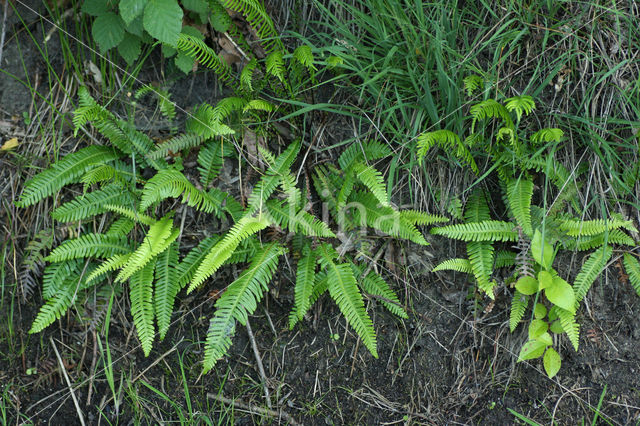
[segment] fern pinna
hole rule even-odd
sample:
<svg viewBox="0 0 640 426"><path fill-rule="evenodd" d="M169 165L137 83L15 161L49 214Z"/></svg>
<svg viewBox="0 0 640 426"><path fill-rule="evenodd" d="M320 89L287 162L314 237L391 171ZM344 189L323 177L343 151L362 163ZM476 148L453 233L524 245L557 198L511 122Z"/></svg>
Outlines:
<svg viewBox="0 0 640 426"><path fill-rule="evenodd" d="M360 147L350 147L339 157L338 168L318 168L313 180L323 202L331 203L331 217L322 222L309 209L312 194L307 184L301 191L292 170L301 150L300 142L292 142L276 155L263 146L258 148L266 168L246 199L246 205L214 186L225 157L236 154L229 139L240 128L223 121L232 115L255 109L268 110L268 104L229 97L214 107L202 106L188 125L187 133L156 144L150 138L104 109L82 89L80 105L73 120L78 127L91 122L110 144L105 146L89 146L67 156L27 182L18 206L29 206L71 184L81 184L86 191L53 210L52 217L61 222L77 222L81 229L97 216L105 219L96 232L85 232L58 245L46 256L43 291L45 302L33 323L31 333L39 332L64 314L91 289L102 293L111 286L127 285L133 322L144 354L149 355L156 337L165 338L170 327L175 301L181 290L192 293L211 283L211 278L228 264L247 264L246 268L224 289L216 303L205 344L204 369L208 372L229 349L237 323L245 324L278 272L282 256L297 258L294 305L288 320L292 328L303 319L315 301L327 292L365 345L374 356L378 354L373 324L365 307L365 298L370 295L392 313L403 318L408 317L399 299L381 275L359 264L356 259L366 257L362 252L347 250L332 229L361 236L367 228L424 245L428 243L418 227L446 221L443 217L430 215L416 210L399 211L392 205L382 174L372 164L390 154L388 147L378 142L364 142ZM169 206L173 203L230 221L232 225L226 232L204 239L189 251L181 247L180 229ZM167 154L198 149L197 181L184 172L180 157ZM268 238L267 227L286 230L295 237L279 241ZM142 167L153 172L142 180Z"/></svg>
<svg viewBox="0 0 640 426"><path fill-rule="evenodd" d="M464 223L433 228L431 233L467 242L467 258L458 258L445 260L433 268L433 272L448 270L469 274L474 278L479 289L492 298L498 282L493 276L494 269L504 267L514 267L513 276L508 281L514 285L509 322L510 328L513 332L525 316L527 310L531 305L533 318L529 325L528 340L521 349L518 361L543 357L546 372L551 378L558 372L562 359L554 348L550 333L565 333L576 351L579 343L579 326L575 318L580 303L598 276L605 268L613 253L612 244L635 245L634 241L620 229L635 231L631 223L616 217L605 220L582 221L564 216L560 218L536 214L536 206L532 206L534 187L533 182L524 177L508 180L504 186L506 203L513 222L491 220L489 210L482 191L477 189L470 195L464 214ZM558 249L577 249L588 250L593 248L597 249L587 257L571 285L552 267ZM496 253L494 246L502 242L517 243L514 247L518 252L501 251ZM637 261L626 253L625 258L627 270L632 271L637 268ZM589 240L593 245L584 243ZM638 283L630 280L634 286Z"/></svg>

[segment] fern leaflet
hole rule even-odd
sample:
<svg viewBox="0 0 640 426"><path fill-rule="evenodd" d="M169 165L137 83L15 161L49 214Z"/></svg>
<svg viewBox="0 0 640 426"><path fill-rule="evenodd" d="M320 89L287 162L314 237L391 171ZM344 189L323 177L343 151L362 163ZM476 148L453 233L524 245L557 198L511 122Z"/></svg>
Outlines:
<svg viewBox="0 0 640 426"><path fill-rule="evenodd" d="M605 268L613 252L612 247L604 245L590 255L588 259L584 263L573 284L573 288L576 300L576 308L579 308L579 303L584 297L597 277Z"/></svg>
<svg viewBox="0 0 640 426"><path fill-rule="evenodd" d="M154 322L153 287L152 288L154 264L149 262L130 276L130 293L131 311L139 339L145 356L149 355L151 351L155 335Z"/></svg>
<svg viewBox="0 0 640 426"><path fill-rule="evenodd" d="M627 275L628 274L630 283L638 295L640 297L640 264L637 259L630 254L625 252L623 261Z"/></svg>
<svg viewBox="0 0 640 426"><path fill-rule="evenodd" d="M514 229L514 224L507 222L489 220L477 223L469 223L453 225L449 225L432 229L431 233L437 235L443 235L449 238L465 241L518 241L518 234Z"/></svg>
<svg viewBox="0 0 640 426"><path fill-rule="evenodd" d="M175 299L177 294L181 287L179 282L176 278L177 272L174 266L178 264L178 254L177 243L173 242L168 248L157 256L155 266L155 275L153 305L158 327L159 336L161 340L165 337L169 327Z"/></svg>

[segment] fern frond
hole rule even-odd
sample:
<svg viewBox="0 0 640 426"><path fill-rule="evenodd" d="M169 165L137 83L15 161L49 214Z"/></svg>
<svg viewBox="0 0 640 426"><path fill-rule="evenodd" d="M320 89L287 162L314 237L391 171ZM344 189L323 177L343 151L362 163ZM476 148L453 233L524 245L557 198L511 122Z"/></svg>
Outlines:
<svg viewBox="0 0 640 426"><path fill-rule="evenodd" d="M491 299L495 299L493 288L495 286L495 282L491 280L491 275L493 271L493 257L494 249L491 242L481 241L471 241L467 243L467 253L473 274L476 279L479 289L485 292Z"/></svg>
<svg viewBox="0 0 640 426"><path fill-rule="evenodd" d="M463 78L463 84L468 96L471 97L476 90L480 90L484 87L484 82L483 78L475 74L471 74Z"/></svg>
<svg viewBox="0 0 640 426"><path fill-rule="evenodd" d="M528 306L528 297L519 292L516 289L514 295L512 299L510 315L509 323L510 331L513 332L522 319L526 310Z"/></svg>
<svg viewBox="0 0 640 426"><path fill-rule="evenodd" d="M254 91L253 82L253 76L257 65L257 61L254 57L244 66L240 74L239 80L240 82L241 88L250 92Z"/></svg>
<svg viewBox="0 0 640 426"><path fill-rule="evenodd" d="M157 256L155 264L155 274L153 306L158 327L158 333L161 340L165 337L169 327L174 304L177 293L181 289L179 281L177 279L178 250L177 243L173 242L168 248Z"/></svg>
<svg viewBox="0 0 640 426"><path fill-rule="evenodd" d="M129 284L130 290L130 296L131 312L141 346L146 357L150 354L155 336L154 319L153 290L153 278L154 264L151 261L132 274Z"/></svg>
<svg viewBox="0 0 640 426"><path fill-rule="evenodd" d="M112 223L106 233L106 235L123 236L127 235L131 231L135 225L134 221L133 221L126 217L120 217Z"/></svg>
<svg viewBox="0 0 640 426"><path fill-rule="evenodd" d="M636 258L629 253L625 253L623 259L625 270L629 277L629 281L632 286L638 295L640 297L640 264Z"/></svg>
<svg viewBox="0 0 640 426"><path fill-rule="evenodd" d="M326 263L325 268L327 272L329 293L336 303L345 317L347 321L356 332L364 344L375 358L378 358L377 349L376 337L372 322L365 309L364 303L350 264L336 264L332 261Z"/></svg>
<svg viewBox="0 0 640 426"><path fill-rule="evenodd" d="M200 149L197 160L199 166L198 170L200 174L200 180L202 185L206 188L218 175L224 163L224 144L220 141L211 141Z"/></svg>
<svg viewBox="0 0 640 426"><path fill-rule="evenodd" d="M380 296L379 300L385 308L395 315L402 318L408 319L408 316L396 294L385 280L377 273L373 271L369 271L366 276L362 276L365 269L352 263L351 266L357 276L360 283L360 287L367 293L376 296Z"/></svg>
<svg viewBox="0 0 640 426"><path fill-rule="evenodd" d="M508 128L513 128L514 126L508 110L504 106L493 99L488 99L471 106L470 113L472 117L471 133L475 133L475 125L477 121L489 118L498 118L502 120Z"/></svg>
<svg viewBox="0 0 640 426"><path fill-rule="evenodd" d="M127 143L139 156L139 158L144 159L145 162L156 170L161 170L169 166L163 158L156 159L147 157L147 154L153 151L155 144L153 140L147 135L137 130L132 123L131 123L121 121L119 122L123 132L127 139Z"/></svg>
<svg viewBox="0 0 640 426"><path fill-rule="evenodd" d="M443 129L430 132L426 132L417 137L418 152L417 153L419 161L422 162L427 153L435 144L448 153L454 153L455 157L470 167L475 174L479 174L479 169L473 157L466 144L462 143L458 135L448 130Z"/></svg>
<svg viewBox="0 0 640 426"><path fill-rule="evenodd" d="M55 209L51 214L52 219L62 222L70 222L82 220L108 211L104 205L112 204L129 206L133 205L134 201L130 192L118 184L112 183L101 189L93 191L77 197Z"/></svg>
<svg viewBox="0 0 640 426"><path fill-rule="evenodd" d="M187 293L191 293L195 289L202 284L205 280L216 272L224 262L228 260L241 242L250 236L269 226L270 222L264 216L256 217L245 216L237 222L227 233L224 238L211 248L206 257L203 259L195 273L188 288Z"/></svg>
<svg viewBox="0 0 640 426"><path fill-rule="evenodd" d="M75 182L88 170L98 164L103 164L117 159L121 156L113 148L102 146L88 146L66 156L61 160L53 164L47 169L41 172L26 182L24 189L19 199L15 204L19 207L23 208L34 204L42 199L51 195L66 185Z"/></svg>
<svg viewBox="0 0 640 426"><path fill-rule="evenodd" d="M305 314L311 306L311 299L316 273L316 256L313 250L307 245L303 251L302 257L298 260L296 277L295 292L295 303L292 312L298 320L302 320ZM290 329L292 329L294 324L290 323Z"/></svg>
<svg viewBox="0 0 640 426"><path fill-rule="evenodd" d="M445 236L449 238L464 241L517 241L518 237L518 233L514 229L514 225L508 222L488 220L484 222L459 224L433 228L431 230L432 234Z"/></svg>
<svg viewBox="0 0 640 426"><path fill-rule="evenodd" d="M203 239L196 247L192 248L175 268L175 280L179 286L180 289L184 287L192 278L203 259L205 258L211 249L221 238L217 235Z"/></svg>
<svg viewBox="0 0 640 426"><path fill-rule="evenodd" d="M400 217L413 225L418 225L422 226L427 225L431 225L435 223L442 223L450 221L447 217L436 215L432 215L421 211L415 210L400 210Z"/></svg>
<svg viewBox="0 0 640 426"><path fill-rule="evenodd" d="M622 228L635 230L631 221L614 218L606 220L601 219L595 220L583 221L574 219L562 220L560 222L559 228L568 235L574 237L592 236L603 233L609 232L616 229Z"/></svg>
<svg viewBox="0 0 640 426"><path fill-rule="evenodd" d="M382 206L390 206L388 195L386 191L384 179L381 172L374 168L361 163L354 163L354 170L358 179L365 185L378 200Z"/></svg>
<svg viewBox="0 0 640 426"><path fill-rule="evenodd" d="M205 42L197 38L181 32L178 37L177 45L177 49L190 57L195 59L202 65L213 70L225 83L233 87L233 80L231 74L231 69L228 64L217 55L215 51L208 46Z"/></svg>
<svg viewBox="0 0 640 426"><path fill-rule="evenodd" d="M128 261L132 253L128 253L124 254L117 254L107 259L103 262L96 268L90 272L87 276L86 281L87 283L92 282L97 278L109 272L114 271L123 267Z"/></svg>
<svg viewBox="0 0 640 426"><path fill-rule="evenodd" d="M77 258L98 257L107 258L117 254L127 253L131 251L130 243L126 237L102 234L90 233L81 236L75 239L66 240L53 250L45 259L50 262L60 262Z"/></svg>
<svg viewBox="0 0 640 426"><path fill-rule="evenodd" d="M105 204L103 207L107 210L117 213L135 222L150 226L156 223L156 220L147 215L125 207L119 205Z"/></svg>
<svg viewBox="0 0 640 426"><path fill-rule="evenodd" d="M336 199L337 205L338 210L344 209L346 201L352 192L354 188L355 184L355 178L353 173L345 173L343 183L339 191Z"/></svg>
<svg viewBox="0 0 640 426"><path fill-rule="evenodd" d="M307 45L301 45L295 49L292 56L297 61L309 71L311 72L317 70L314 64L314 58L311 47Z"/></svg>
<svg viewBox="0 0 640 426"><path fill-rule="evenodd" d="M437 272L447 270L455 271L470 274L474 274L470 263L468 259L460 258L454 258L452 259L448 259L440 263L433 268L430 272Z"/></svg>
<svg viewBox="0 0 640 426"><path fill-rule="evenodd" d="M79 271L79 269L83 263L82 261L76 259L71 261L66 261L48 264L44 271L42 283L42 294L44 299L50 299L56 296L54 295L59 292L68 278L75 274L77 278Z"/></svg>
<svg viewBox="0 0 640 426"><path fill-rule="evenodd" d="M268 53L275 49L281 51L285 50L274 24L262 4L259 0L219 0L224 7L241 13L249 23L256 31L258 35L262 39L262 45L266 52Z"/></svg>
<svg viewBox="0 0 640 426"><path fill-rule="evenodd" d="M350 169L355 162L362 162L366 163L390 156L392 151L387 144L374 140L368 140L361 143L353 143L338 157L338 163L343 171L346 171Z"/></svg>
<svg viewBox="0 0 640 426"><path fill-rule="evenodd" d="M280 82L285 83L285 73L284 62L282 52L283 51L277 50L269 54L265 60L266 72L271 75L275 76Z"/></svg>
<svg viewBox="0 0 640 426"><path fill-rule="evenodd" d="M231 344L231 337L234 333L236 320L245 326L249 315L253 313L266 290L277 268L279 258L284 252L283 247L276 243L272 243L259 251L254 257L249 267L232 283L228 287L216 303L216 312L211 320L205 345L205 352L203 369L206 373L215 365L216 361L226 354Z"/></svg>
<svg viewBox="0 0 640 426"><path fill-rule="evenodd" d="M148 180L143 189L141 200L140 208L143 212L152 205L170 197L176 198L182 195L182 203L186 203L189 206L208 213L217 211L219 206L214 199L210 197L208 193L197 189L182 173L174 169L164 169L155 174L152 178Z"/></svg>
<svg viewBox="0 0 640 426"><path fill-rule="evenodd" d="M291 330L307 313L309 309L328 289L328 280L326 271L320 271L315 274L315 278L312 289L309 304L309 306L306 311L298 310L292 310L289 315L289 326ZM297 316L300 315L300 318Z"/></svg>
<svg viewBox="0 0 640 426"><path fill-rule="evenodd" d="M534 185L532 180L521 178L519 179L512 179L507 182L507 199L512 213L517 223L522 229L527 236L531 237L533 234L533 229L531 219L531 202L533 194Z"/></svg>
<svg viewBox="0 0 640 426"><path fill-rule="evenodd" d="M531 136L531 142L535 144L554 142L560 142L564 136L564 132L560 129L556 128L545 128L538 131Z"/></svg>
<svg viewBox="0 0 640 426"><path fill-rule="evenodd" d="M128 166L122 161L117 160L112 164L102 164L90 169L84 174L80 180L83 184L83 192L85 192L93 185L97 183L112 182L116 183L121 187L125 187L129 180L131 182L131 173L127 170Z"/></svg>
<svg viewBox="0 0 640 426"><path fill-rule="evenodd" d="M468 223L476 223L486 221L491 219L488 205L485 197L484 192L481 188L477 187L475 188L467 200L464 211L464 220Z"/></svg>
<svg viewBox="0 0 640 426"><path fill-rule="evenodd" d="M495 253L494 268L498 268L509 267L515 266L516 262L516 253L502 250Z"/></svg>
<svg viewBox="0 0 640 426"><path fill-rule="evenodd" d="M518 121L520 120L523 113L527 115L531 113L535 108L535 103L532 97L527 95L522 95L509 98L505 100L505 105L506 109L510 112L515 111Z"/></svg>
<svg viewBox="0 0 640 426"><path fill-rule="evenodd" d="M166 250L169 246L178 236L180 231L173 228L172 218L168 215L150 226L149 230L142 242L129 258L127 262L122 268L116 279L117 282L123 282L147 265L154 257Z"/></svg>
<svg viewBox="0 0 640 426"><path fill-rule="evenodd" d="M605 268L613 252L612 247L606 245L601 247L590 255L588 259L584 263L574 281L573 288L576 300L576 308L579 307L579 303L584 297L597 277Z"/></svg>
<svg viewBox="0 0 640 426"><path fill-rule="evenodd" d="M283 228L287 228L292 232L299 232L307 236L328 237L335 237L335 235L328 226L327 224L319 220L314 216L300 209L297 213L293 207L283 202L275 200L269 200L266 204L267 209L270 214L273 221Z"/></svg>
<svg viewBox="0 0 640 426"><path fill-rule="evenodd" d="M296 208L296 209L300 207L300 203L302 195L300 189L296 185L295 178L292 174L288 173L281 176L281 185L283 193L287 196L287 203L292 206Z"/></svg>
<svg viewBox="0 0 640 426"><path fill-rule="evenodd" d="M248 101L244 107L242 111L244 112L251 111L261 111L270 112L274 110L275 106L271 103L265 100L261 99L253 99Z"/></svg>
<svg viewBox="0 0 640 426"><path fill-rule="evenodd" d="M196 108L187 121L185 127L187 132L199 135L205 140L210 139L216 136L223 136L235 134L235 131L225 124L221 122L221 119L217 117L215 108L207 104L203 104Z"/></svg>
<svg viewBox="0 0 640 426"><path fill-rule="evenodd" d="M155 146L155 149L147 154L147 158L157 160L165 157L170 153L178 153L186 149L198 146L202 143L204 139L201 135L193 133L185 133L174 137Z"/></svg>
<svg viewBox="0 0 640 426"><path fill-rule="evenodd" d="M72 306L76 298L76 293L80 279L80 277L77 273L69 276L59 285L57 290L53 297L49 298L40 309L29 330L29 334L33 334L38 333L58 319Z"/></svg>
<svg viewBox="0 0 640 426"><path fill-rule="evenodd" d="M555 308L558 318L563 329L567 335L573 346L576 351L578 350L579 342L579 324L575 320L575 313L566 310L559 307L555 306Z"/></svg>
<svg viewBox="0 0 640 426"><path fill-rule="evenodd" d="M574 249L581 251L589 250L600 247L606 244L614 244L631 246L635 246L636 242L629 236L625 233L618 229L615 229L607 233L603 233L591 236L580 237L564 245L568 249Z"/></svg>

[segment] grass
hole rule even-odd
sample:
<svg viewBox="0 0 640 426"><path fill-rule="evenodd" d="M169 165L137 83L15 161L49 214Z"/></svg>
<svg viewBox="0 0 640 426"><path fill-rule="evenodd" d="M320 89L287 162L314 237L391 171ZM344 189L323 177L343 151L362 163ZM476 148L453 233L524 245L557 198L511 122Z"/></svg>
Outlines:
<svg viewBox="0 0 640 426"><path fill-rule="evenodd" d="M415 157L415 138L426 130L447 129L463 135L468 130L465 118L473 101L528 93L537 99L538 111L524 123L534 128L551 126L563 128L568 137L558 148L558 155L569 170L575 170L575 180L585 182L577 194L584 219L615 211L639 221L639 201L640 61L632 48L640 45L633 5L625 8L614 2L530 2L517 0L475 3L434 1L423 7L416 1L344 0L333 2L295 2L299 14L303 5L313 20L293 18L293 31L283 33L312 43L321 52L341 58L340 73L327 78L342 90L335 100L316 105L300 101L304 109L284 118L293 121L305 111L341 112L351 122L354 137L320 142L313 154L335 152L358 139L383 139L398 153L386 166L389 193L394 193L396 201L446 212L449 198L464 199L466 189L480 184L490 188L492 179L467 174L453 156L442 151L433 154L422 167ZM105 425L131 421L139 423L232 424L248 416L233 404L211 398L208 393L250 403L254 407L261 407L261 385L251 377L237 376L231 368L214 379L198 377L199 357L190 353L198 351L199 332L194 319L207 315L202 304L181 311L180 321L195 343L180 348L152 367L135 358L140 351L127 334L129 321L123 313L128 298L110 293L104 327L97 330L94 348L85 344L84 352L64 347L64 355L75 361L96 359L88 374L80 367L68 369L77 391L92 387L94 394L91 407ZM11 75L29 89L32 97L24 145L7 159L14 171L40 157L53 161L77 146L68 136L69 112L74 107L76 88L83 83L97 88L109 106L130 111L128 92L133 90L148 58L154 58L150 47L134 67L118 67L97 51L87 19L71 19L82 3L74 0L61 8L59 2L46 3L37 26L23 19L19 7L11 5L23 29L12 35L19 50L23 76ZM45 339L24 335L34 304L21 305L18 296L26 291L15 280L26 243L50 224L47 205L41 205L27 216L2 201L9 237L0 244L0 313L7 327L0 330L0 356L3 363L12 364L16 377L3 385L0 400L0 421L4 424L40 419L50 412L42 407L61 403L67 394L41 395L27 407L18 403L30 392L44 392L35 377L19 374L21 359L27 359L44 372L43 363L51 354ZM334 407L331 396L297 402L294 395L282 398L278 405L291 401L292 411L314 419ZM51 335L68 343L85 333L86 324L75 321L83 312L63 318ZM596 406L587 405L593 420L611 421L604 389ZM483 90L470 97L464 93L463 79L473 73L486 80ZM24 58L37 50L43 70L36 74ZM400 352L392 362L399 370L415 361L408 347L406 361ZM500 362L491 363L492 382L501 383L500 378ZM340 418L349 416L349 405L335 398ZM522 422L537 424L518 410L506 409ZM409 334L402 334L397 346L408 346ZM252 420L268 423L270 417L253 414ZM312 127L314 121L306 116L302 125ZM54 37L59 47L52 56ZM244 372L241 361L233 367ZM550 190L549 201L558 194ZM148 366L149 374L138 377ZM315 87L300 92L321 91ZM171 341L162 350L171 351Z"/></svg>

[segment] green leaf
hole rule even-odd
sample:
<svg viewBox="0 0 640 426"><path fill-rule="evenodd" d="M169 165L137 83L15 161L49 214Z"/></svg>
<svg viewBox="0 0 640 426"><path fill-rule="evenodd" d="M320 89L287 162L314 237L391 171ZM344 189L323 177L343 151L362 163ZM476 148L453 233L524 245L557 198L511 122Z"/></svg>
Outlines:
<svg viewBox="0 0 640 426"><path fill-rule="evenodd" d="M544 318L547 314L547 308L542 303L538 303L535 305L534 312L534 316L536 319L540 319Z"/></svg>
<svg viewBox="0 0 640 426"><path fill-rule="evenodd" d="M123 39L118 46L118 52L126 61L128 65L132 65L136 61L140 55L141 51L141 41L140 37L132 34L126 33Z"/></svg>
<svg viewBox="0 0 640 426"><path fill-rule="evenodd" d="M531 340L526 342L521 349L517 362L520 362L525 360L534 359L542 356L547 346L545 343L538 340Z"/></svg>
<svg viewBox="0 0 640 426"><path fill-rule="evenodd" d="M136 18L141 15L146 5L148 0L120 0L119 9L120 15L126 24L128 25Z"/></svg>
<svg viewBox="0 0 640 426"><path fill-rule="evenodd" d="M115 47L123 40L125 32L122 19L114 13L108 12L96 18L92 27L92 34L95 40L99 45L101 53L105 53L112 48Z"/></svg>
<svg viewBox="0 0 640 426"><path fill-rule="evenodd" d="M522 276L516 283L516 289L521 293L525 295L530 295L535 294L538 290L538 280L532 277L528 276Z"/></svg>
<svg viewBox="0 0 640 426"><path fill-rule="evenodd" d="M565 332L560 321L559 320L555 320L557 321L552 322L550 327L550 331L556 334L561 334Z"/></svg>
<svg viewBox="0 0 640 426"><path fill-rule="evenodd" d="M182 0L182 4L185 9L189 10L201 15L207 13L209 9L208 5L206 0Z"/></svg>
<svg viewBox="0 0 640 426"><path fill-rule="evenodd" d="M183 12L176 0L149 0L144 10L143 23L145 29L149 34L163 43L173 46L177 46L178 37L182 28L182 24Z"/></svg>
<svg viewBox="0 0 640 426"><path fill-rule="evenodd" d="M553 284L553 277L549 272L542 270L544 271L540 271L538 275L539 289L540 290L551 287Z"/></svg>
<svg viewBox="0 0 640 426"><path fill-rule="evenodd" d="M543 358L543 364L546 372L549 378L553 378L559 370L561 366L561 359L559 354L552 348L548 348Z"/></svg>
<svg viewBox="0 0 640 426"><path fill-rule="evenodd" d="M530 340L537 339L545 333L547 332L549 327L546 321L539 319L535 319L529 324L528 335Z"/></svg>
<svg viewBox="0 0 640 426"><path fill-rule="evenodd" d="M176 56L174 60L175 65L179 69L184 73L187 74L193 70L193 66L195 62L193 58L188 56L184 53L180 51Z"/></svg>
<svg viewBox="0 0 640 426"><path fill-rule="evenodd" d="M552 246L544 240L542 234L539 229L536 229L532 240L531 247L531 253L535 261L547 270L551 268L554 258L554 251Z"/></svg>
<svg viewBox="0 0 640 426"><path fill-rule="evenodd" d="M639 297L640 295L640 264L637 259L630 254L625 252L623 261L624 263L625 269L629 277L629 281L635 290Z"/></svg>
<svg viewBox="0 0 640 426"><path fill-rule="evenodd" d="M560 277L553 277L553 284L549 287L545 289L545 295L552 303L570 312L575 312L575 305L576 301L574 291L570 284Z"/></svg>
<svg viewBox="0 0 640 426"><path fill-rule="evenodd" d="M549 333L545 332L546 333L543 333L539 336L536 339L540 342L548 346L552 345L553 343L553 339Z"/></svg>
<svg viewBox="0 0 640 426"><path fill-rule="evenodd" d="M109 12L110 6L109 2L102 0L84 0L83 5L82 3L81 11L89 15L97 17Z"/></svg>

